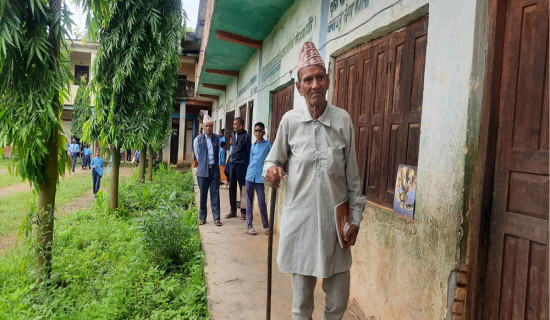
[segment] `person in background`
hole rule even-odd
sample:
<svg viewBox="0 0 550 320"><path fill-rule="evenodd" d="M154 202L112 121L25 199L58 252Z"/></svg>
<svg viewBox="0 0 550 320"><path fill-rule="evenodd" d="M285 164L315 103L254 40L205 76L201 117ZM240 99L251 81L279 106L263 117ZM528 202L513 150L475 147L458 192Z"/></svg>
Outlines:
<svg viewBox="0 0 550 320"><path fill-rule="evenodd" d="M134 158L135 162L134 166L136 167L139 166L140 158L140 150L136 150L134 154Z"/></svg>
<svg viewBox="0 0 550 320"><path fill-rule="evenodd" d="M326 95L330 83L323 60L312 42L305 42L299 55L296 88L305 101L307 108L290 110L283 115L271 150L265 161L264 172L265 181L277 189L285 173L283 167L288 160L288 172L281 216L277 264L281 273L290 273L293 293L292 319L311 319L314 308L314 291L318 277L323 279L322 288L326 295L323 320L341 320L347 307L350 289L350 268L352 264L352 253L349 247L355 245L367 199L361 194L361 182L357 167L352 119L346 111L327 102ZM334 207L347 200L351 221L349 229L344 236L344 246L340 246L334 214Z"/></svg>
<svg viewBox="0 0 550 320"><path fill-rule="evenodd" d="M76 160L80 152L80 147L75 138L73 138L72 141L71 145L69 146L69 150L71 154L72 162L72 168L71 166L72 171L71 174L75 174L75 170Z"/></svg>
<svg viewBox="0 0 550 320"><path fill-rule="evenodd" d="M237 184L239 185L239 189L241 193L241 199L242 197L242 188L245 184L246 173L250 157L251 142L250 137L244 128L244 121L240 116L234 119L233 126L234 130L232 134L233 138L233 149L230 160L231 161L230 170L230 183L229 194L231 210L224 218L233 218L237 216ZM246 221L246 210L243 205L242 200L240 205L241 219Z"/></svg>
<svg viewBox="0 0 550 320"><path fill-rule="evenodd" d="M131 160L132 162L132 156L131 149L127 149L126 152L126 161L130 162Z"/></svg>
<svg viewBox="0 0 550 320"><path fill-rule="evenodd" d="M230 181L230 169L231 161L230 161L233 148L232 139L232 137L230 137L229 142L229 148L228 155L225 166L224 171L227 181L226 181L225 186L222 187L226 189L230 188L229 187Z"/></svg>
<svg viewBox="0 0 550 320"><path fill-rule="evenodd" d="M197 162L197 170L196 172L200 193L199 219L198 224L203 226L206 222L207 214L207 196L210 189L210 201L213 218L216 226L222 226L220 219L220 204L219 189L220 173L218 161L220 144L218 135L213 134L213 124L210 116L205 115L203 121L204 133L196 137L193 142L193 147Z"/></svg>
<svg viewBox="0 0 550 320"><path fill-rule="evenodd" d="M263 139L265 132L265 125L261 122L257 122L254 127L254 133L256 140L251 147L249 163L246 176L246 209L247 231L248 235L256 235L257 233L253 227L253 210L252 206L254 197L254 189L256 192L257 198L264 230L266 235L269 235L269 222L267 214L267 208L265 200L265 195L264 182L262 178L262 174L264 162L271 148L271 143Z"/></svg>
<svg viewBox="0 0 550 320"><path fill-rule="evenodd" d="M223 128L219 130L220 142L226 142L225 135L225 128L224 130Z"/></svg>
<svg viewBox="0 0 550 320"><path fill-rule="evenodd" d="M221 137L220 139L220 144L219 161L220 173L221 177L220 181L220 185L224 185L224 181L228 180L227 179L224 172L225 170L226 155L226 151L225 149L226 145L225 141L221 141Z"/></svg>
<svg viewBox="0 0 550 320"><path fill-rule="evenodd" d="M70 143L68 139L66 142L65 151L66 149L66 162L68 159L68 157L70 153L69 148L70 150Z"/></svg>
<svg viewBox="0 0 550 320"><path fill-rule="evenodd" d="M85 169L90 169L91 159L92 151L88 148L90 147L86 145L83 147L82 154L83 154L82 159L82 168Z"/></svg>
<svg viewBox="0 0 550 320"><path fill-rule="evenodd" d="M92 159L91 164L92 171L93 185L93 191L94 197L98 198L97 197L97 192L99 191L100 185L100 181L102 177L103 173L104 163L103 158L100 157L100 150L96 149L95 157Z"/></svg>

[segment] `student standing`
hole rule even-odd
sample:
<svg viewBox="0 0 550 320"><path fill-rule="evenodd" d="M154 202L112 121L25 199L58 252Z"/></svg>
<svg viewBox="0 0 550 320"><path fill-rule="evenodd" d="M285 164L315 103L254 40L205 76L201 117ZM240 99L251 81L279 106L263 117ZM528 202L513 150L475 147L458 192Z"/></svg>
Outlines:
<svg viewBox="0 0 550 320"><path fill-rule="evenodd" d="M100 185L100 181L102 177L103 173L103 169L104 165L103 160L100 156L100 152L98 148L96 151L95 157L92 159L91 164L92 171L93 185L93 192L95 197L97 197L97 192L99 191Z"/></svg>
<svg viewBox="0 0 550 320"><path fill-rule="evenodd" d="M88 145L83 148L83 155L82 168L85 169L87 168L90 169L91 162L91 158L92 152Z"/></svg>
<svg viewBox="0 0 550 320"><path fill-rule="evenodd" d="M140 150L136 150L134 154L135 166L135 167L139 166L140 158Z"/></svg>
<svg viewBox="0 0 550 320"><path fill-rule="evenodd" d="M254 195L254 190L256 191L263 227L267 236L269 233L269 222L267 214L267 209L265 199L264 183L262 178L262 174L264 162L271 148L271 143L263 139L265 132L265 125L261 122L257 122L254 127L254 135L256 139L251 148L249 165L247 170L246 179L246 209L247 231L248 235L256 235L257 233L253 227L253 211L252 206Z"/></svg>
<svg viewBox="0 0 550 320"><path fill-rule="evenodd" d="M221 141L221 137L220 139L220 148L219 157L220 177L221 175L220 181L220 185L224 185L224 182L222 182L227 180L224 172L225 172L226 151L225 149L226 145L225 141Z"/></svg>
<svg viewBox="0 0 550 320"><path fill-rule="evenodd" d="M70 174L74 174L75 172L76 159L78 156L80 152L80 147L75 138L72 139L72 143L69 147L69 150L71 154L72 160L72 173Z"/></svg>

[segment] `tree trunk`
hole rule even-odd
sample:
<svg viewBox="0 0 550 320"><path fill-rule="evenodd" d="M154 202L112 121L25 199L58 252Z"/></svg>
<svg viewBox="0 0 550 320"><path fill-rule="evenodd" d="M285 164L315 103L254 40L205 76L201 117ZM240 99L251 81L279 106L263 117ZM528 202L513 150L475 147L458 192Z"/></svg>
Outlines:
<svg viewBox="0 0 550 320"><path fill-rule="evenodd" d="M113 146L111 170L111 181L110 192L109 207L111 211L118 209L118 195L119 177L120 163L121 157L120 146Z"/></svg>
<svg viewBox="0 0 550 320"><path fill-rule="evenodd" d="M138 181L141 183L144 182L145 168L146 153L147 149L147 145L145 144L144 143L140 151L140 155L139 172L139 177Z"/></svg>
<svg viewBox="0 0 550 320"><path fill-rule="evenodd" d="M149 149L148 160L148 180L151 181L152 181L153 173L153 165L154 153L153 148L151 144L149 144L148 149Z"/></svg>
<svg viewBox="0 0 550 320"><path fill-rule="evenodd" d="M46 142L46 147L47 153L42 168L44 176L44 182L38 186L37 227L36 267L39 275L38 281L40 282L50 278L51 273L54 220L56 189L58 176L58 130L54 128L50 132ZM50 32L49 41L52 47L53 55L58 59L60 55L60 38L56 36L53 32ZM59 91L57 91L52 100L52 108L54 113L58 116L60 110L59 101ZM52 12L60 12L61 8L61 0L50 0L50 7ZM50 31L51 29L55 26L50 26Z"/></svg>

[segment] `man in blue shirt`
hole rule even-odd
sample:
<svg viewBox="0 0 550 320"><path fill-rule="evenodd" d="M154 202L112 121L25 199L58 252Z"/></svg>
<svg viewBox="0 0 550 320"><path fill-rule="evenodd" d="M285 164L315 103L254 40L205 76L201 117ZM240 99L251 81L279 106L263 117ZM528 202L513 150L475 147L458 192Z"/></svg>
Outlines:
<svg viewBox="0 0 550 320"><path fill-rule="evenodd" d="M100 150L96 149L95 157L92 159L91 164L92 171L93 185L93 192L95 197L97 197L97 192L99 191L100 185L100 181L103 174L103 170L104 164L103 158L100 157Z"/></svg>
<svg viewBox="0 0 550 320"><path fill-rule="evenodd" d="M74 174L75 172L76 159L78 156L80 152L80 147L75 138L72 139L72 144L70 145L69 150L71 154L72 162L72 173L70 174Z"/></svg>
<svg viewBox="0 0 550 320"><path fill-rule="evenodd" d="M253 227L253 213L252 206L254 194L254 190L256 190L260 212L264 230L267 236L269 233L269 224L265 199L264 183L262 177L264 162L271 148L271 143L263 139L265 132L265 125L261 122L257 122L254 127L254 135L257 139L251 147L249 163L246 176L246 201L247 205L246 209L247 231L248 235L256 235L257 233Z"/></svg>
<svg viewBox="0 0 550 320"><path fill-rule="evenodd" d="M220 219L220 204L219 191L220 173L218 160L220 145L219 136L213 133L213 124L210 116L206 115L203 120L204 133L198 136L194 139L193 146L197 163L197 179L200 191L199 225L203 225L206 223L207 211L207 200L208 190L210 190L210 195L211 209L216 226L222 226Z"/></svg>

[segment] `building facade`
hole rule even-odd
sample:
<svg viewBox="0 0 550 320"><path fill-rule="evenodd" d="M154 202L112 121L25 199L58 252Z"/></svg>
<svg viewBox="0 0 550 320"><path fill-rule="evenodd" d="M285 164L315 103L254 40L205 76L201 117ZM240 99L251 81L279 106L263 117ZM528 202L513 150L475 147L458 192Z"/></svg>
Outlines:
<svg viewBox="0 0 550 320"><path fill-rule="evenodd" d="M305 109L305 103L295 88L297 57L304 41L314 41L327 65L331 83L327 100L349 112L354 122L358 163L367 205L353 257L350 309L363 319L491 319L501 317L548 318L548 144L548 0L433 1L427 0L262 0L201 0L205 20L197 69L196 96L212 100L212 114L217 128L230 128L233 118L241 116L249 133L254 122L261 121L267 125L267 138L273 140L282 114L292 108ZM416 186L413 216L402 216L394 205L399 165L413 166ZM277 207L280 215L283 192L279 192Z"/></svg>

